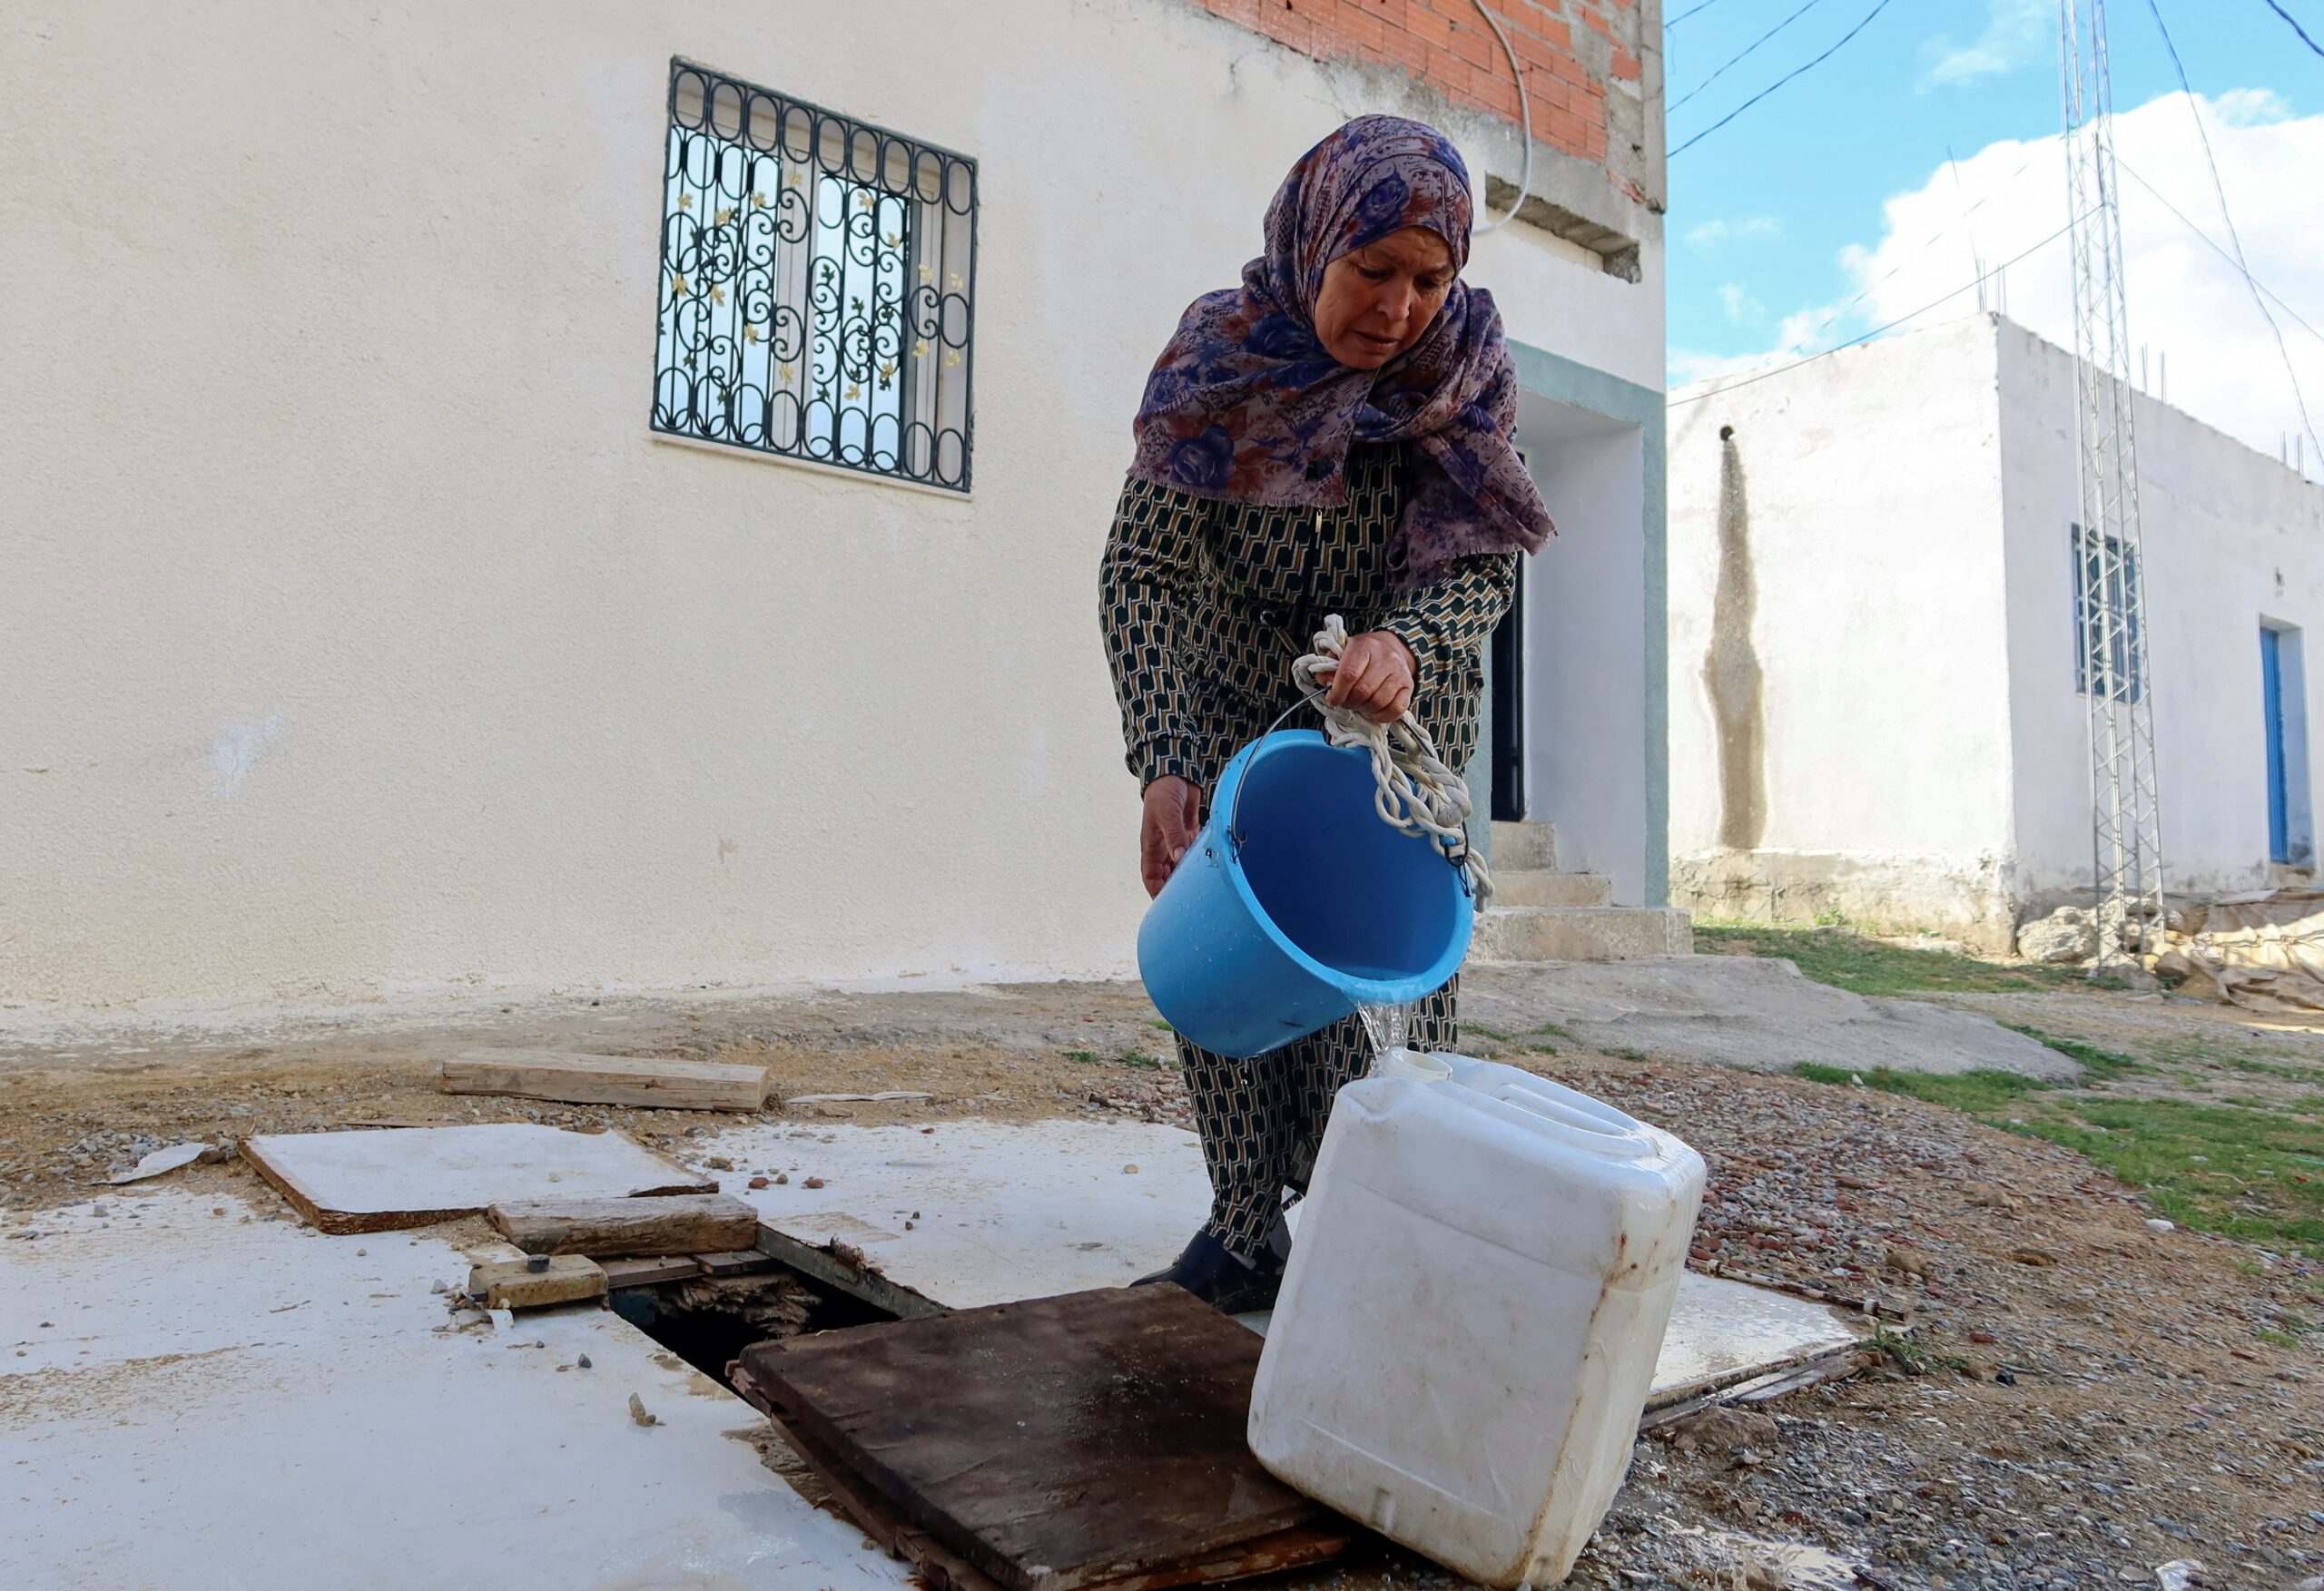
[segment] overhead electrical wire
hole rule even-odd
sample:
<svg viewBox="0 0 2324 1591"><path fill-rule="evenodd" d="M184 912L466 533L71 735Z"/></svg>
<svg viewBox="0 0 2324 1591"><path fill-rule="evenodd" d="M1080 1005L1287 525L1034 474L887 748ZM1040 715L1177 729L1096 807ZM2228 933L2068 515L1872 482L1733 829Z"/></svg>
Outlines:
<svg viewBox="0 0 2324 1591"><path fill-rule="evenodd" d="M1846 301L1836 307L1825 319L1785 352L1810 344L1844 314L1955 230L1952 222L1931 234L1921 245ZM1965 209L1959 221L1965 225L1968 218L2024 174L2043 151L2043 145L2035 145L2019 167L1995 187ZM1997 274L2004 267L1996 267L1993 272L1981 271L1972 287Z"/></svg>
<svg viewBox="0 0 2324 1591"><path fill-rule="evenodd" d="M1807 0L1804 4L1718 68L1694 87L1667 105L1666 112L1676 110L1707 88L1728 70L1745 59L1822 1Z"/></svg>
<svg viewBox="0 0 2324 1591"><path fill-rule="evenodd" d="M2135 181L2200 240L2233 267L2238 263L2233 255L2176 206L2140 172L2121 158L2118 152L2116 161L2118 167ZM2324 330L2320 330L2279 293L2251 277L2250 281L2299 326L2323 342Z"/></svg>
<svg viewBox="0 0 2324 1591"><path fill-rule="evenodd" d="M2309 35L2297 20L2276 0L2263 0L2294 31L2307 46L2320 56L2324 56L2324 47Z"/></svg>
<svg viewBox="0 0 2324 1591"><path fill-rule="evenodd" d="M1871 11L1836 43L1816 56L1746 101L1726 115L1697 133L1669 152L1673 158L1729 123L1741 114L1811 69L1827 60L1865 29L1894 0L1878 0Z"/></svg>
<svg viewBox="0 0 2324 1591"><path fill-rule="evenodd" d="M2202 116L2182 62L2156 0L2146 1L2165 44L2194 123L2215 194L2232 247L2234 262L2272 335L2291 388L2305 434L2324 458L2324 443L2319 443L2280 329L2248 265L2248 259L2230 211Z"/></svg>
<svg viewBox="0 0 2324 1591"><path fill-rule="evenodd" d="M1794 361L1756 372L1689 398L1671 400L1669 407L1677 408L1722 395L1792 370L1872 339L1938 308L1965 292L1973 290L1979 283L2021 261L2065 235L2078 221L2072 221L1972 280L1911 311L1837 345Z"/></svg>
<svg viewBox="0 0 2324 1591"><path fill-rule="evenodd" d="M1664 25L1666 31L1713 5L1717 4L1718 0L1699 0L1699 3L1675 17L1667 19Z"/></svg>

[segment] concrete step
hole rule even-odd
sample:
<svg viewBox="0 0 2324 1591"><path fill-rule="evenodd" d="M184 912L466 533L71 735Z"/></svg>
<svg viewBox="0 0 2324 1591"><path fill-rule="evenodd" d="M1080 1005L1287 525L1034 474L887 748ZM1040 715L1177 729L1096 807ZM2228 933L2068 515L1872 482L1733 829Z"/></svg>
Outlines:
<svg viewBox="0 0 2324 1591"><path fill-rule="evenodd" d="M1529 869L1505 870L1497 869L1492 871L1493 904L1500 907L1605 907L1612 904L1611 881L1607 876L1583 873L1568 873Z"/></svg>
<svg viewBox="0 0 2324 1591"><path fill-rule="evenodd" d="M1554 871L1556 868L1556 832L1553 823L1493 821L1491 827L1490 860L1495 869Z"/></svg>
<svg viewBox="0 0 2324 1591"><path fill-rule="evenodd" d="M1495 905L1478 916L1471 954L1477 960L1513 962L1560 961L1609 961L1693 954L1691 916L1677 908Z"/></svg>

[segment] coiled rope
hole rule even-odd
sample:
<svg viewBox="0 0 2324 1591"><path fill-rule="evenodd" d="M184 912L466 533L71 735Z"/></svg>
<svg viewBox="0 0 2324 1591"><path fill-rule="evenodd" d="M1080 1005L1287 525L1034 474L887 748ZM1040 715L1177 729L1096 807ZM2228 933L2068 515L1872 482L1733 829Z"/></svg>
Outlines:
<svg viewBox="0 0 2324 1591"><path fill-rule="evenodd" d="M1428 838L1453 863L1465 870L1475 902L1482 907L1492 896L1492 883L1486 863L1469 845L1465 825L1473 805L1464 780L1442 761L1433 740L1409 708L1398 720L1379 723L1351 707L1333 707L1321 699L1350 639L1344 618L1333 614L1314 637L1313 649L1293 663L1294 680L1314 695L1330 745L1364 747L1370 756L1376 784L1375 809L1382 820L1403 833Z"/></svg>

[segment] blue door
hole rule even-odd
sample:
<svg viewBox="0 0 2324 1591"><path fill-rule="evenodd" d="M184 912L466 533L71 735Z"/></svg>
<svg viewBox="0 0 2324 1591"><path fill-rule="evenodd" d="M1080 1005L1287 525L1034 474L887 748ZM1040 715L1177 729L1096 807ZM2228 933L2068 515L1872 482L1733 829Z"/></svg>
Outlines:
<svg viewBox="0 0 2324 1591"><path fill-rule="evenodd" d="M2275 629L2264 628L2260 631L2270 856L2272 862L2288 863L2293 859L2290 854L2286 747L2284 729L2282 673L2282 634Z"/></svg>

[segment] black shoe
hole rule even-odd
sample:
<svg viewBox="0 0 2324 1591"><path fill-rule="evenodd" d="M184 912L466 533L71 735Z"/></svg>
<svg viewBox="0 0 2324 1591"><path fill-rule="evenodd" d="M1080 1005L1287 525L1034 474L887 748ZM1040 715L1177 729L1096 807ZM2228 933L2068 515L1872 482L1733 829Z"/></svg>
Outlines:
<svg viewBox="0 0 2324 1591"><path fill-rule="evenodd" d="M1282 1282L1282 1269L1270 1252L1265 1264L1255 1265L1241 1259L1208 1233L1198 1233L1170 1268L1139 1279L1133 1287L1166 1282L1178 1286L1224 1313L1236 1314L1273 1309Z"/></svg>

